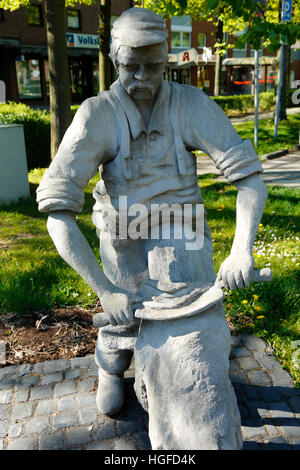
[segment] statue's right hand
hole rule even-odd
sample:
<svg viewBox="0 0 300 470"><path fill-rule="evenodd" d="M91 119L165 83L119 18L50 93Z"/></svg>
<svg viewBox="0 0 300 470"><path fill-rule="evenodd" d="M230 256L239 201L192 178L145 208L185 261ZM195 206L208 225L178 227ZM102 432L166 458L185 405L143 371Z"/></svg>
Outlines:
<svg viewBox="0 0 300 470"><path fill-rule="evenodd" d="M120 325L127 325L133 323L134 317L133 307L133 303L139 300L136 296L128 293L118 292L103 295L100 299L105 315L108 320L113 326Z"/></svg>

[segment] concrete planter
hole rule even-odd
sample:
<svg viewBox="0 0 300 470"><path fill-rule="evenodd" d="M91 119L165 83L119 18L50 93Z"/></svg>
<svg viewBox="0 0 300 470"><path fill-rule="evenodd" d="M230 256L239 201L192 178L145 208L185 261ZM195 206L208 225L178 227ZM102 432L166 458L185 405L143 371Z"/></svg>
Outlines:
<svg viewBox="0 0 300 470"><path fill-rule="evenodd" d="M13 202L17 202L20 197L29 197L30 194L29 189L28 175L25 146L23 126L19 124L0 124L0 204L9 204Z"/></svg>

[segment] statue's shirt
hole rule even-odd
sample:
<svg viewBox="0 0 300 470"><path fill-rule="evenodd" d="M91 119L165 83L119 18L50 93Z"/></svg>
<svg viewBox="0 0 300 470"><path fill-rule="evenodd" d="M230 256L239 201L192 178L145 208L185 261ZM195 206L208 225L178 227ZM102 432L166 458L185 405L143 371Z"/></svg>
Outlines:
<svg viewBox="0 0 300 470"><path fill-rule="evenodd" d="M37 191L37 199L41 213L62 210L81 212L84 201L83 189L100 168L101 179L94 191L95 202L93 219L98 228L102 228L101 210L111 207L118 208L119 196L128 196L128 206L137 203L142 203L148 206L153 203L181 204L190 203L202 203L201 193L197 182L196 161L194 150L202 150L210 156L230 183L262 170L258 157L249 140L242 141L229 120L218 105L200 90L192 86L173 84L163 82L153 107L150 123L147 130L140 113L131 98L117 79L109 91L87 100L81 105L64 137L57 154L45 174Z"/></svg>

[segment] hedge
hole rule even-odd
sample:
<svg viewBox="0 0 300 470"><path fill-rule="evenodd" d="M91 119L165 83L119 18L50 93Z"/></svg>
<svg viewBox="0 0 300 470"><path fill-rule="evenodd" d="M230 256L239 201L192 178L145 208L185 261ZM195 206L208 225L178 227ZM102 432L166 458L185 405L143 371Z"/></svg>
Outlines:
<svg viewBox="0 0 300 470"><path fill-rule="evenodd" d="M235 111L239 111L242 113L246 113L254 109L254 95L234 95L232 96L224 96L212 97L213 100L222 108L225 113L228 113L233 110ZM261 92L259 95L259 107L260 111L267 111L272 109L275 103L274 91L269 92Z"/></svg>
<svg viewBox="0 0 300 470"><path fill-rule="evenodd" d="M0 104L0 123L24 124L24 130L28 169L41 168L45 168L49 166L50 162L50 116L49 112L31 108L24 104L10 102L7 104ZM236 110L242 113L248 112L254 108L254 97L251 95L236 95L234 96L228 96L212 97L221 107L225 113L229 113L229 111ZM275 101L274 92L262 92L260 95L260 110L264 111L273 109ZM291 95L296 90L287 90L287 106L293 106L291 99ZM72 117L73 117L79 106L71 106Z"/></svg>

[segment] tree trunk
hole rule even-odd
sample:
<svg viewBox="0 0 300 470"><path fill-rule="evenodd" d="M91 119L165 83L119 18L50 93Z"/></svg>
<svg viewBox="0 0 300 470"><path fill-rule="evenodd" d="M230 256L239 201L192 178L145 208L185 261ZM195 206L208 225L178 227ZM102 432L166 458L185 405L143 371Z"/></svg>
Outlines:
<svg viewBox="0 0 300 470"><path fill-rule="evenodd" d="M53 159L56 153L62 139L71 121L71 114L70 107L71 103L69 70L67 54L67 48L65 32L66 30L66 19L65 0L45 0L45 4L47 28L48 57L50 80L50 102L51 124L51 158Z"/></svg>
<svg viewBox="0 0 300 470"><path fill-rule="evenodd" d="M221 84L222 62L222 57L219 52L219 50L217 47L216 54L216 60L215 70L214 91L214 96L219 96L221 92ZM216 39L217 43L222 43L223 41L223 23L224 22L219 19L216 34Z"/></svg>
<svg viewBox="0 0 300 470"><path fill-rule="evenodd" d="M133 0L129 0L129 8L131 8L135 6L135 1Z"/></svg>
<svg viewBox="0 0 300 470"><path fill-rule="evenodd" d="M99 59L99 86L100 92L109 89L111 84L111 73L109 53L110 49L110 32L111 10L111 0L100 0L100 17L99 34L100 38Z"/></svg>

